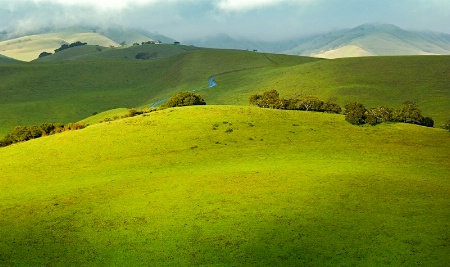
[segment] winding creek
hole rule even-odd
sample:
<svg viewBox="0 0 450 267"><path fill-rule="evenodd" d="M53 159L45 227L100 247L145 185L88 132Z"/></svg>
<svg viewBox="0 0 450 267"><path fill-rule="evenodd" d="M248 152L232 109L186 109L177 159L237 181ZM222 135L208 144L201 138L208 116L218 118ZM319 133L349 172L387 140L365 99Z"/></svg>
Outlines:
<svg viewBox="0 0 450 267"><path fill-rule="evenodd" d="M197 89L188 91L190 92L194 92L203 90L211 88L217 86L217 83L215 81L215 76L213 76L208 79L208 86L205 88ZM168 100L171 97L168 97L157 101L150 106L151 108L155 108L156 107L162 103Z"/></svg>

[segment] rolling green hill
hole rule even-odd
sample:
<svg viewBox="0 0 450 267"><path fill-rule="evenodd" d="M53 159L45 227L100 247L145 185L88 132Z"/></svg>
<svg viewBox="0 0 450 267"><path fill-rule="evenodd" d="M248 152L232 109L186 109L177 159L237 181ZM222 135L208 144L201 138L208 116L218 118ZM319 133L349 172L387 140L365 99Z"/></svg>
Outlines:
<svg viewBox="0 0 450 267"><path fill-rule="evenodd" d="M220 93L213 90L202 93L208 103L244 105L248 102L248 96L253 93L260 93L267 90L276 89L282 97L288 98L300 95L314 95L326 100L331 99L343 106L347 103L356 101L364 104L368 107L376 107L382 105L387 105L394 108L400 106L403 102L408 101L416 103L426 116L431 116L436 122L436 126L440 126L445 121L450 118L450 89L448 85L450 81L450 56L410 56L408 57L380 57L350 58L335 60L325 60L285 67L269 67L255 70L245 70L218 76L216 80L219 85Z"/></svg>
<svg viewBox="0 0 450 267"><path fill-rule="evenodd" d="M252 107L205 106L169 109L131 118L91 126L85 129L41 138L0 149L0 237L0 266L80 265L107 266L169 266L202 265L232 266L241 265L268 266L412 266L416 265L445 266L448 261L450 204L449 198L450 142L447 131L406 124L384 124L374 127L358 127L348 124L341 115L261 109Z"/></svg>
<svg viewBox="0 0 450 267"><path fill-rule="evenodd" d="M199 50L200 48L191 46L175 45L148 44L144 45L139 45L128 47L121 47L115 48L95 46L80 46L64 50L49 56L44 57L34 60L37 62L62 61L77 60L90 61L113 60L135 60L138 53L150 53L148 54L156 53L155 58L153 56L150 60L165 58L191 51Z"/></svg>
<svg viewBox="0 0 450 267"><path fill-rule="evenodd" d="M218 74L245 69L255 69L270 65L274 65L273 60L279 61L279 65L288 66L294 64L315 61L316 59L278 55L268 56L261 54L241 51L217 50L182 51L196 48L171 45L151 46L160 49L169 48L164 53L174 52L175 56L152 60L106 60L38 62L2 65L0 69L3 80L0 86L0 91L4 97L0 98L0 133L5 134L15 126L35 124L45 122L71 122L80 120L94 113L121 107L134 107L148 105L160 99L170 96L175 92L203 88L208 85L208 77ZM113 53L123 53L118 48ZM130 49L142 49L134 47Z"/></svg>
<svg viewBox="0 0 450 267"><path fill-rule="evenodd" d="M271 89L277 89L283 98L298 95L315 95L325 100L332 99L343 105L352 101L363 102L368 108L384 104L395 108L405 101L412 101L419 105L425 116L432 116L438 127L450 117L449 111L450 93L449 87L450 57L440 56L353 58L336 60L322 60L313 58L230 50L198 50L194 47L170 45L147 45L78 55L70 49L61 52L62 59L54 58L55 62L10 63L1 65L0 71L2 76L0 106L0 134L4 135L17 125L31 125L46 122L72 122L80 120L94 113L116 108L145 106L174 94L175 92L206 88L208 77L215 76L219 86L201 92L208 104L248 105L248 95ZM136 52L144 49L158 49L158 59L145 61L131 59ZM59 55L54 55L40 60L49 60ZM92 49L87 46L78 49Z"/></svg>

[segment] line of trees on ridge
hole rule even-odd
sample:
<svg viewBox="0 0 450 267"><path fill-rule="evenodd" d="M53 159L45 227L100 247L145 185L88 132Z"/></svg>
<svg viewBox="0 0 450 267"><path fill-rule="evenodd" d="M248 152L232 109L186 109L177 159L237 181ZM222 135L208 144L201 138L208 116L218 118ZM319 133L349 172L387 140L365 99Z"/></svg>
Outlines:
<svg viewBox="0 0 450 267"><path fill-rule="evenodd" d="M298 110L311 111L333 113L340 114L342 111L341 107L336 103L331 101L326 102L321 100L317 97L313 96L306 96L295 98L287 99L283 99L279 97L279 93L275 90L270 90L260 94L254 94L249 97L250 104L255 105L262 108L268 108L290 110Z"/></svg>
<svg viewBox="0 0 450 267"><path fill-rule="evenodd" d="M406 102L395 110L386 106L382 106L366 109L363 104L356 102L352 102L345 105L344 113L346 121L352 124L357 125L369 124L374 125L384 122L399 122L416 124L431 127L435 126L432 118L422 116L420 109L413 103ZM283 99L279 97L279 93L275 90L270 90L260 94L256 94L250 95L249 100L250 104L263 108L267 108L291 110L297 110L323 112L341 114L342 110L340 106L334 102L330 101L325 102L314 96L305 96L297 98ZM450 130L450 119L443 128Z"/></svg>
<svg viewBox="0 0 450 267"><path fill-rule="evenodd" d="M17 126L13 129L11 133L9 133L0 140L0 147L4 147L12 144L25 141L62 132L67 131L82 129L88 126L87 124L81 123L70 123L65 125L58 123L44 123L37 126Z"/></svg>
<svg viewBox="0 0 450 267"><path fill-rule="evenodd" d="M87 43L79 41L76 41L76 42L69 44L62 44L61 47L58 48L53 51L56 53L73 47L87 45ZM47 56L52 55L52 53L47 52L43 52L37 57L41 58Z"/></svg>
<svg viewBox="0 0 450 267"><path fill-rule="evenodd" d="M345 119L350 123L356 125L360 125L367 124L376 125L383 122L401 122L405 123L416 124L428 127L434 127L434 120L430 117L424 117L421 111L414 103L410 103L406 102L399 107L395 109L390 108L386 106L378 106L380 107L366 109L363 104L356 102L352 102L345 105Z"/></svg>

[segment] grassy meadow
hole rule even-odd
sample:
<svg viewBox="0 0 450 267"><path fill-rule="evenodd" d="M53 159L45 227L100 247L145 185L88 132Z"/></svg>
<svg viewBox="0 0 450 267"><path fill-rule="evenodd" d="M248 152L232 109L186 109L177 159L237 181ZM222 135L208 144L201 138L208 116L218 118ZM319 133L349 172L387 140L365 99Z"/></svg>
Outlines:
<svg viewBox="0 0 450 267"><path fill-rule="evenodd" d="M150 266L214 265L221 266L444 266L449 262L450 176L450 139L447 131L406 124L382 124L375 127L357 127L345 122L344 116L309 112L275 110L232 106L205 106L168 109L141 116L93 125L84 129L41 138L0 149L0 237L0 265L5 266Z"/></svg>
<svg viewBox="0 0 450 267"><path fill-rule="evenodd" d="M146 50L153 46L157 51L168 50L174 50L174 55L147 61L119 59L101 60L84 60L20 63L0 63L0 75L2 76L0 106L0 134L4 135L18 125L31 125L46 122L57 122L64 123L77 121L85 118L96 112L102 112L110 109L148 106L152 103L170 96L175 92L206 88L208 84L208 78L213 75L244 69L255 69L274 64L271 60L276 59L286 65L298 64L315 60L310 58L275 55L270 58L263 54L241 51L217 50L204 50L179 53L183 46L167 45L146 45ZM125 49L114 49L116 53L124 53Z"/></svg>
<svg viewBox="0 0 450 267"><path fill-rule="evenodd" d="M323 60L314 58L258 53L234 50L200 49L192 46L166 45L141 45L116 49L104 48L99 52L96 47L89 46L72 48L30 63L0 63L0 72L2 79L0 86L0 135L4 135L18 125L31 125L46 122L57 122L64 123L78 121L94 113L119 108L145 107L161 99L169 97L176 92L206 88L209 77L216 76L218 87L200 92L208 104L248 105L248 95L271 89L277 89L283 98L298 95L315 95L325 100L331 99L338 102L342 106L351 101L363 102L367 108L385 104L393 108L400 106L405 100L415 102L422 110L424 116L431 116L439 128L449 117L450 91L448 85L450 81L450 56L440 56L376 57ZM157 60L133 60L134 55L140 51L158 54Z"/></svg>

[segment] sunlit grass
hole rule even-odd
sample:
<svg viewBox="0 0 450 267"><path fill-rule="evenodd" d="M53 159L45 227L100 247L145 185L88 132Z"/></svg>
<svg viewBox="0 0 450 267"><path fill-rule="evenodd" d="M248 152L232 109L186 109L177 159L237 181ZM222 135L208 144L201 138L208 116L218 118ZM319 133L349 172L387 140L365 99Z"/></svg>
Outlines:
<svg viewBox="0 0 450 267"><path fill-rule="evenodd" d="M91 126L85 129L42 138L0 149L0 237L0 265L167 265L264 265L268 266L405 265L445 266L448 261L450 204L449 198L450 140L447 131L405 124L382 124L375 127L358 127L348 124L341 115L223 106L205 106L169 109L131 118Z"/></svg>

